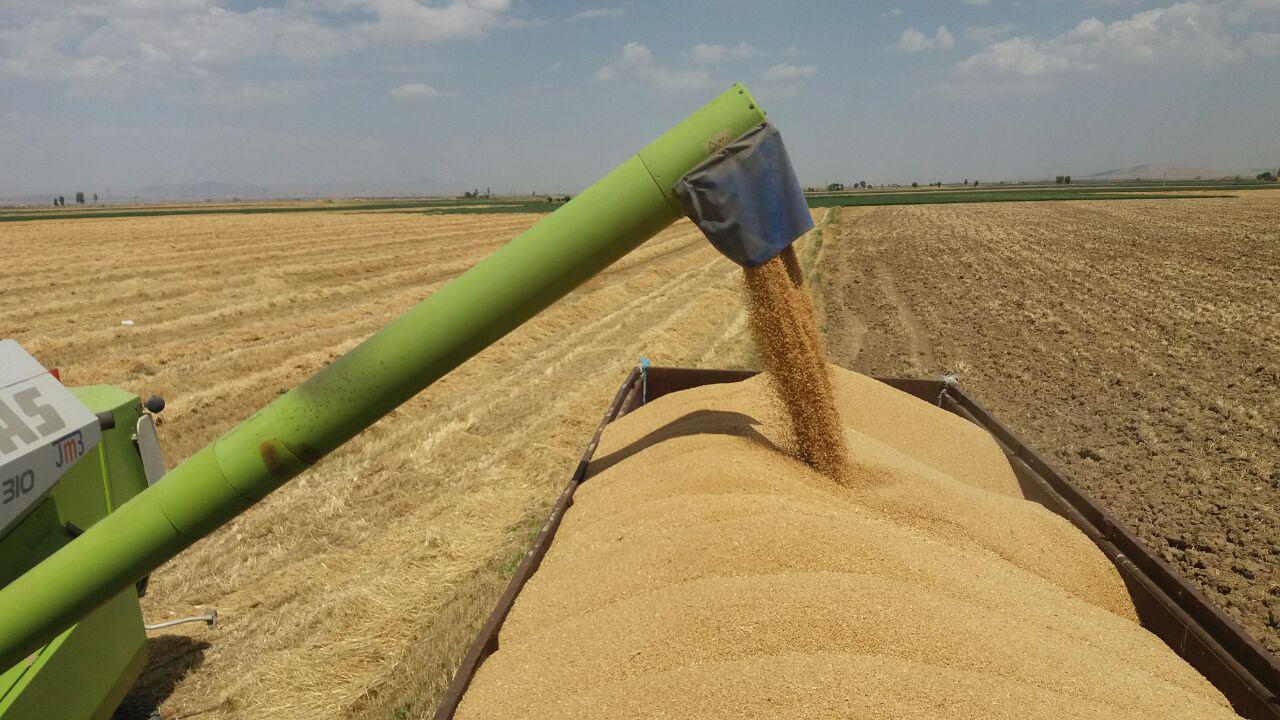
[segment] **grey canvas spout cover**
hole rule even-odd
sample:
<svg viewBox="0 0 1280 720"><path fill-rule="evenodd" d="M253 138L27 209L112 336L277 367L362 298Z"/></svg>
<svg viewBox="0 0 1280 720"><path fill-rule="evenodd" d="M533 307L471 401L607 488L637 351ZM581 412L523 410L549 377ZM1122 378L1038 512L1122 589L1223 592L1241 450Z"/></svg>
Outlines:
<svg viewBox="0 0 1280 720"><path fill-rule="evenodd" d="M720 252L741 266L753 267L773 258L813 226L810 212L779 132L770 123L762 123L736 139L685 175L673 187L686 213Z"/></svg>

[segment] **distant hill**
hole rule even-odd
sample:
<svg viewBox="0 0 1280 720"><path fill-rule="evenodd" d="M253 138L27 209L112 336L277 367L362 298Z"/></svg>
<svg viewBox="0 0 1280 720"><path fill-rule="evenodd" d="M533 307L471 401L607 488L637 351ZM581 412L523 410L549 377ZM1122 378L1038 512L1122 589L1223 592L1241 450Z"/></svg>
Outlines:
<svg viewBox="0 0 1280 720"><path fill-rule="evenodd" d="M496 195L554 194L577 193L577 188L566 188L554 182L540 187L503 186L455 182L443 182L428 178L418 178L401 181L351 181L266 185L238 184L214 181L186 183L153 184L138 188L117 189L113 192L101 191L100 203L106 205L136 202L189 202L210 201L329 198L459 197L466 191L484 192L489 189ZM0 206L48 206L57 195L64 195L71 204L74 192L18 193L0 196ZM87 194L93 196L94 188L87 188Z"/></svg>
<svg viewBox="0 0 1280 720"><path fill-rule="evenodd" d="M1096 181L1101 180L1171 180L1214 179L1233 176L1238 173L1178 164L1144 164L1127 168L1115 169L1076 178L1080 180Z"/></svg>
<svg viewBox="0 0 1280 720"><path fill-rule="evenodd" d="M252 198L261 198L269 195L269 189L264 187L241 185L210 181L193 183L161 185L148 185L137 190L134 195L147 198L190 199L214 199L225 200L233 197Z"/></svg>
<svg viewBox="0 0 1280 720"><path fill-rule="evenodd" d="M461 193L461 185L441 183L427 178L397 182L346 182L265 186L243 185L209 181L181 184L151 185L141 188L133 195L148 199L193 200L263 199L321 197L448 195Z"/></svg>

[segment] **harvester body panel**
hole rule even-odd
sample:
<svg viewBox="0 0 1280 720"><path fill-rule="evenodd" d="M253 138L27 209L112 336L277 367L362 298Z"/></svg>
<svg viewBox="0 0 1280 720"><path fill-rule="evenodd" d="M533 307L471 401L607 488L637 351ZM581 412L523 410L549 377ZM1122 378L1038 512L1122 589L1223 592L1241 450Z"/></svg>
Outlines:
<svg viewBox="0 0 1280 720"><path fill-rule="evenodd" d="M13 340L0 340L0 539L17 526L49 493L63 476L99 443L101 433L97 418L51 374Z"/></svg>
<svg viewBox="0 0 1280 720"><path fill-rule="evenodd" d="M146 639L136 588L129 584L43 646L11 665L0 677L0 717L4 720L39 720L57 718L98 720L108 718L139 676L146 662ZM50 492L0 540L0 587L5 585L74 540L78 534L95 525L146 487L141 461L130 432L144 414L138 396L110 385L69 388L69 393L82 405L101 439L62 475ZM101 432L98 415L110 414L114 428ZM111 553L110 545L100 552Z"/></svg>
<svg viewBox="0 0 1280 720"><path fill-rule="evenodd" d="M126 588L0 678L0 716L7 720L46 720L53 718L105 720L111 716L141 673L147 661L146 640L138 597L132 588Z"/></svg>
<svg viewBox="0 0 1280 720"><path fill-rule="evenodd" d="M135 427L140 418L147 417L137 396L115 386L97 385L71 388L77 398L95 412L111 412L116 428L103 433L103 440L83 461L83 467L74 468L56 486L53 493L62 521L83 530L95 524L147 487L142 462L129 429Z"/></svg>

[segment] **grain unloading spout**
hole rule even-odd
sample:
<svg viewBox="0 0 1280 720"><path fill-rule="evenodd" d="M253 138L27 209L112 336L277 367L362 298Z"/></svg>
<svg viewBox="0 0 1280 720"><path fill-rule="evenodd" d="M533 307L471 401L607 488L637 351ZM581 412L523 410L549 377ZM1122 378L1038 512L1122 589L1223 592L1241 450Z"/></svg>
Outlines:
<svg viewBox="0 0 1280 720"><path fill-rule="evenodd" d="M674 188L686 213L721 253L743 267L755 267L777 256L795 240L813 228L812 217L780 134L775 127L766 122L753 128L715 152L678 181Z"/></svg>
<svg viewBox="0 0 1280 720"><path fill-rule="evenodd" d="M90 611L288 481L340 445L678 219L682 208L673 185L723 146L763 123L765 115L745 88L737 84L641 150L588 189L325 368L195 454L39 564L0 589L0 671L8 669Z"/></svg>

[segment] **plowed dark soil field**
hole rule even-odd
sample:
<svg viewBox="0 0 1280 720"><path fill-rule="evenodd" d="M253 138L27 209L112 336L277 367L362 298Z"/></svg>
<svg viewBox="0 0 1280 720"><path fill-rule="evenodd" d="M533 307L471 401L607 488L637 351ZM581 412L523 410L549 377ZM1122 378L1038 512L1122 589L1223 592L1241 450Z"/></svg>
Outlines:
<svg viewBox="0 0 1280 720"><path fill-rule="evenodd" d="M962 385L1178 568L1272 652L1280 651L1280 293L1280 192L1262 191L1235 198L1174 201L1027 203L842 209L825 235L818 289L832 361L863 372L920 376L956 372Z"/></svg>

